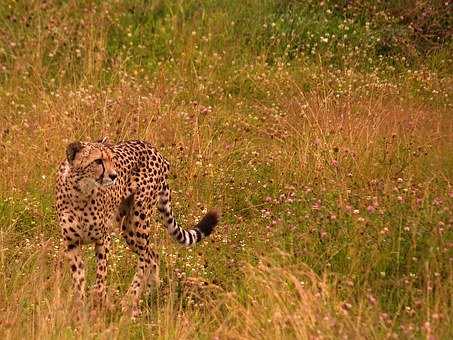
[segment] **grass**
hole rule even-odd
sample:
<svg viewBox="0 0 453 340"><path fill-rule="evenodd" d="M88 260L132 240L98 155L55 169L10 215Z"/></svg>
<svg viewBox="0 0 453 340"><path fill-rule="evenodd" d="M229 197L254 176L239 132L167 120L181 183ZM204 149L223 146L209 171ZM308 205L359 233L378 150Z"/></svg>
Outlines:
<svg viewBox="0 0 453 340"><path fill-rule="evenodd" d="M449 2L372 1L342 3L335 1L212 1L136 1L138 2L6 1L0 5L0 239L0 334L1 338L216 338L220 339L279 338L452 338L452 181L453 173L451 32ZM135 323L122 315L118 303L131 281L136 260L119 237L115 237L109 272L109 293L114 309L93 315L87 306L82 323L76 323L67 265L60 247L60 234L53 207L54 176L67 144L75 140L95 140L105 136L111 140L144 139L154 143L171 163L174 209L184 227L193 225L207 208L216 207L222 211L222 221L210 239L190 250L176 245L164 231L158 218L150 222L152 241L161 258L161 286L143 301L144 316ZM85 247L89 284L94 278L93 248Z"/></svg>

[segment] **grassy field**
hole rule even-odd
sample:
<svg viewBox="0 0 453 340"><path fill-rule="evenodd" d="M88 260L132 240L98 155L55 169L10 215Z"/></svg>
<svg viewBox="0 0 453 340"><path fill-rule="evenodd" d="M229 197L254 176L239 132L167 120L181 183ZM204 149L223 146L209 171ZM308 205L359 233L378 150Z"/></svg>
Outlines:
<svg viewBox="0 0 453 340"><path fill-rule="evenodd" d="M144 338L173 339L269 339L406 338L451 339L453 335L453 89L452 1L352 1L228 0L84 1L4 1L0 5L0 333L1 339ZM93 314L88 304L82 322L76 322L68 268L60 244L60 234L53 206L55 173L69 143L75 140L96 140L105 136L111 140L144 139L153 143L173 165L171 183L175 212L181 224L190 228L208 208L220 208L222 220L212 237L194 248L184 248L174 243L162 227L158 216L150 222L153 244L161 259L161 283L142 303L144 315L134 322L122 315L118 302L132 280L136 259L119 236L114 237L108 280L113 309ZM89 284L94 281L93 247L86 247Z"/></svg>

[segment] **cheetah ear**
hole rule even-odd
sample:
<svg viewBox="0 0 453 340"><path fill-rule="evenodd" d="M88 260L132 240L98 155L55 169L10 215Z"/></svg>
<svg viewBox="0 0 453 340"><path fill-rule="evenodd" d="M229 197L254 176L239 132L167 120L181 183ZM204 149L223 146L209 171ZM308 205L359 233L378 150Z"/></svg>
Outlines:
<svg viewBox="0 0 453 340"><path fill-rule="evenodd" d="M76 141L78 142L74 142L68 145L66 152L66 155L69 162L70 163L72 164L77 154L83 147L81 143L81 142Z"/></svg>

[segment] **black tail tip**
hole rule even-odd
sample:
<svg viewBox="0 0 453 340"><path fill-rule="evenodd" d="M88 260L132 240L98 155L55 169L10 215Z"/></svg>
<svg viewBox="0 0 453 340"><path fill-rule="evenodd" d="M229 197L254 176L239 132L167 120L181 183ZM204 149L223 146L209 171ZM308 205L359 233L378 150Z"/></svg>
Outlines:
<svg viewBox="0 0 453 340"><path fill-rule="evenodd" d="M219 220L220 216L219 212L216 210L210 210L200 221L196 226L198 230L202 232L202 234L206 237L210 235L217 224Z"/></svg>

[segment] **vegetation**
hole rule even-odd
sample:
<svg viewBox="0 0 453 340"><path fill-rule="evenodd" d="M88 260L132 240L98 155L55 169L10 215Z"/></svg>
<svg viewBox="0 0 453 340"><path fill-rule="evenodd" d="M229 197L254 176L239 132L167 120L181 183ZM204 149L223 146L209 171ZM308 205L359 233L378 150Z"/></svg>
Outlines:
<svg viewBox="0 0 453 340"><path fill-rule="evenodd" d="M387 338L410 337L444 339L453 338L452 205L453 196L452 8L451 1L313 1L269 0L44 1L5 0L0 3L0 335L3 339L30 338L101 338L222 339ZM105 136L112 140L145 139L155 144L171 163L174 209L182 225L191 227L207 208L216 207L222 211L222 221L211 238L199 246L187 249L173 243L157 219L150 222L153 243L161 258L161 285L143 301L144 316L135 322L122 315L118 302L131 281L136 260L118 234L115 238L109 271L110 310L92 313L89 305L81 323L74 320L69 273L60 245L60 235L53 207L53 189L56 169L69 142L76 140L95 140ZM94 267L93 248L86 247L89 282L93 282Z"/></svg>

